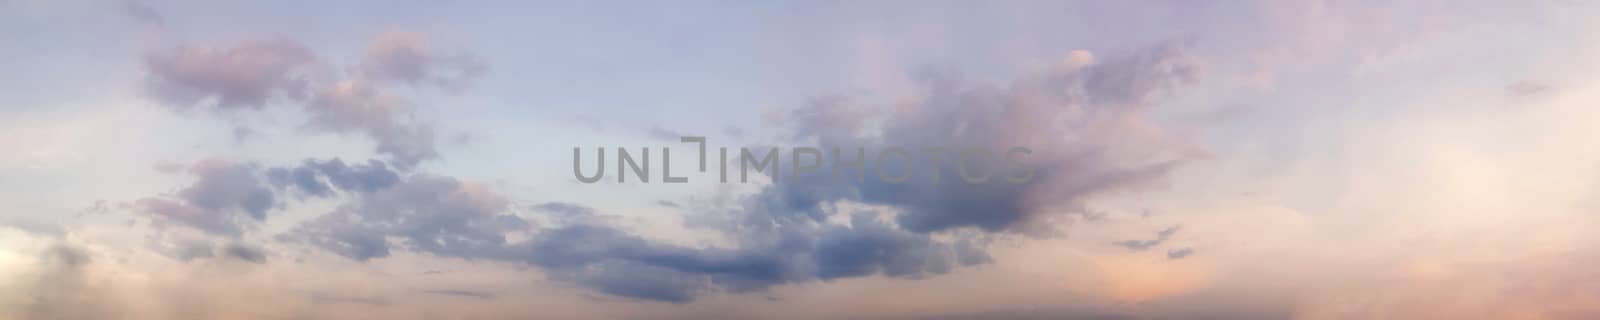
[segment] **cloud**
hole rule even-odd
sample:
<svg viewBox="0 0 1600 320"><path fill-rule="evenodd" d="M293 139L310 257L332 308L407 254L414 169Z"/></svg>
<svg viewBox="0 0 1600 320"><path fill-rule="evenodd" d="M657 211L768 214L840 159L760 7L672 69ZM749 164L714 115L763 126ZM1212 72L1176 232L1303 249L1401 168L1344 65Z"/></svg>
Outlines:
<svg viewBox="0 0 1600 320"><path fill-rule="evenodd" d="M314 303L321 304L354 304L378 307L389 306L391 303L389 299L377 296L368 297L348 296L344 296L326 293L316 292L307 295L307 299Z"/></svg>
<svg viewBox="0 0 1600 320"><path fill-rule="evenodd" d="M367 76L375 79L400 82L411 86L426 85L433 85L451 90L461 90L468 86L470 82L487 71L487 64L479 57L466 53L443 53L436 47L429 45L430 37L424 33L406 30L387 30L376 37L368 46L362 67Z"/></svg>
<svg viewBox="0 0 1600 320"><path fill-rule="evenodd" d="M652 138L660 140L678 142L681 137L690 136L676 131L667 129L660 126L651 126L646 133Z"/></svg>
<svg viewBox="0 0 1600 320"><path fill-rule="evenodd" d="M867 123L874 111L852 108L848 100L824 99L793 112L795 137L828 151L834 146L879 149L889 146L1028 146L1038 151L1028 160L1042 168L1041 179L1025 184L965 184L947 169L938 173L944 184L926 180L900 185L869 179L835 179L823 174L778 180L734 207L699 213L702 218L721 221L715 229L734 241L732 247L690 247L646 239L606 223L593 208L576 203L550 202L528 207L551 218L557 224L537 230L510 213L504 197L483 186L440 176L414 174L391 186L371 189L330 213L298 226L284 238L308 243L355 260L381 258L398 249L451 257L521 262L540 267L550 279L583 285L616 296L680 303L717 289L740 293L781 284L879 275L914 279L947 273L958 267L992 262L981 235L993 232L1037 235L1049 227L1046 206L1075 206L1084 197L1158 178L1173 166L1191 157L1189 146L1170 138L1145 115L1164 91L1195 77L1194 65L1179 46L1158 46L1130 55L1042 77L1023 79L1004 89L967 85L948 75L926 74L927 97L874 125ZM863 210L849 213L848 224L825 220L842 201L881 205L893 210ZM307 182L294 184L314 195L331 189ZM274 181L310 181L291 171ZM532 233L525 241L508 242L510 233ZM1177 229L1170 229L1149 245L1163 241ZM938 241L933 233L951 235Z"/></svg>
<svg viewBox="0 0 1600 320"><path fill-rule="evenodd" d="M181 46L168 51L149 54L146 58L145 91L158 102L175 110L205 109L217 113L232 113L242 110L260 110L273 105L298 105L308 115L308 122L303 126L313 132L364 134L376 143L375 152L389 157L392 166L408 170L423 161L437 158L436 138L431 125L408 117L413 107L410 99L390 93L390 83L429 84L454 91L462 90L487 68L484 62L470 54L440 55L417 33L397 30L384 33L374 40L355 73L340 76L326 72L327 63L302 44L281 38L242 42L230 47L200 46Z"/></svg>
<svg viewBox="0 0 1600 320"><path fill-rule="evenodd" d="M139 22L148 24L160 28L165 28L166 24L166 20L158 11L144 3L139 1L133 1L124 1L121 7L124 13L129 17L134 19Z"/></svg>
<svg viewBox="0 0 1600 320"><path fill-rule="evenodd" d="M298 167L278 167L267 169L266 174L269 181L278 188L292 187L304 194L317 197L331 197L336 189L347 192L368 193L396 184L400 181L400 174L394 171L384 162L377 160L370 160L365 164L348 165L338 158L328 160L306 159Z"/></svg>
<svg viewBox="0 0 1600 320"><path fill-rule="evenodd" d="M0 227L5 227L12 228L33 234L41 236L57 238L64 236L68 232L65 228L57 224L28 219L18 218L9 218L0 220Z"/></svg>
<svg viewBox="0 0 1600 320"><path fill-rule="evenodd" d="M1177 260L1186 258L1194 253L1194 249L1190 248L1180 248L1176 249L1172 249L1167 252L1167 257L1172 260Z"/></svg>
<svg viewBox="0 0 1600 320"><path fill-rule="evenodd" d="M216 235L238 237L250 226L264 222L270 210L283 206L281 193L294 190L304 195L322 198L334 197L336 190L351 194L370 193L398 183L402 177L382 161L370 160L365 164L349 165L336 158L328 160L306 159L299 166L264 168L256 163L209 159L192 164L186 171L197 178L192 184L172 194L142 198L132 203L137 211Z"/></svg>
<svg viewBox="0 0 1600 320"><path fill-rule="evenodd" d="M376 152L390 156L396 166L403 168L409 168L424 160L432 159L438 156L431 126L413 121L406 121L401 117L410 111L410 102L404 98L387 94L373 82L360 79L348 79L323 86L315 91L310 100L306 102L306 110L312 115L308 127L321 131L340 133L356 132L364 134L377 142Z"/></svg>
<svg viewBox="0 0 1600 320"><path fill-rule="evenodd" d="M1592 113L1472 113L1474 108L1454 108L1446 115L1401 108L1394 112L1360 112L1352 128L1317 127L1338 116L1305 122L1300 110L1269 113L1289 121L1289 138L1332 152L1336 168L1276 160L1305 156L1257 140L1253 130L1230 132L1223 140L1241 138L1241 154L1187 182L1196 189L1263 183L1276 194L1243 200L1322 211L1294 215L1318 226L1291 233L1330 242L1284 241L1260 234L1292 229L1260 220L1201 214L1183 225L1183 237L1205 244L1206 260L1173 262L1193 256L1196 248L1172 246L1178 226L1112 244L1141 254L1111 253L1098 274L1032 255L1047 252L1094 256L1110 242L1092 237L1084 252L1070 245L990 252L991 241L1014 236L1047 237L1060 234L1055 228L1085 217L1097 196L1162 182L1170 171L1203 157L1204 151L1161 122L1165 95L1205 75L1183 46L1158 46L1128 53L1074 51L1057 60L1063 66L1003 83L974 83L952 73L919 73L917 94L883 107L849 97L825 97L790 113L793 144L824 149L967 145L1031 147L1028 163L1042 169L1035 181L1022 185L964 185L949 171L900 184L811 176L781 179L725 206L684 205L713 240L665 241L598 219L601 209L561 200L523 208L481 183L421 171L418 165L439 156L430 122L415 120L408 89L466 87L483 72L481 61L432 48L433 40L411 33L381 35L340 75L319 79L306 72L329 61L298 59L294 45L263 40L230 47L185 46L147 56L146 92L172 109L248 115L257 109L294 105L304 112L306 131L352 135L372 140L379 159L359 161L309 159L278 168L234 161L203 172L187 168L197 181L171 194L135 201L137 210L166 222L232 236L278 227L251 228L291 201L318 198L335 203L327 215L296 222L282 238L361 261L400 256L357 269L388 271L416 256L461 258L465 269L513 264L555 281L617 296L684 304L717 292L740 293L788 284L829 283L780 287L784 307L837 307L858 300L877 300L909 310L965 300L926 299L915 291L950 291L1020 300L1017 310L953 314L949 319L1293 318L1366 318L1404 315L1408 318L1594 318L1593 275L1577 257L1591 250L1582 216L1544 216L1592 203L1591 144L1585 143ZM45 284L27 292L26 308L0 308L23 319L93 319L122 317L123 310L101 307L98 282L69 275L119 260L70 248L47 253L43 276L21 278ZM1210 24L1221 11L1295 21L1285 34L1367 35L1326 16L1357 15L1360 20L1382 22L1385 10L1293 5L1257 8L1181 8ZM1105 308L1153 312L1051 312L1034 310L1073 299L1001 286L994 274L1024 274L1029 284L1068 291L1133 291L1140 301ZM174 252L181 259L216 257L264 263L271 254L254 247L179 242ZM1583 90L1552 90L1546 84L1519 82L1489 94L1560 98ZM748 307L720 297L706 304L644 308L707 314ZM1178 212L1220 197L1139 197ZM1301 37L1334 49L1361 46L1362 37ZM1283 64L1310 76L1341 73L1341 66ZM1230 56L1252 39L1225 39L1205 47ZM1021 262L942 277L966 266L1019 257ZM1515 146L1482 145L1506 134L1542 142ZM439 289L425 294L473 298L495 295L478 291ZM390 306L388 299L322 297L324 301ZM179 308L155 317L231 318ZM159 24L164 20L147 7L128 7L130 16ZM1309 84L1365 93L1365 85L1309 80ZM876 277L969 281L949 290L938 282L866 279ZM903 296L833 294L886 288ZM1292 62L1315 60L1292 48L1278 51ZM463 272L426 278L439 281L483 274ZM1460 101L1474 100L1469 90L1406 90L1461 93ZM996 42L1056 46L1019 37ZM1429 100L1403 96L1383 101L1426 104ZM1349 133L1373 134L1377 139L1333 139ZM1332 172L1282 177L1276 170ZM37 233L61 235L56 228L23 225ZM1364 49L1316 55L1374 55ZM1189 118L1208 123L1228 111ZM1183 105L1212 103L1210 93ZM1425 114L1427 119L1389 118L1394 115ZM1033 265L1048 272L1011 272ZM1212 282L1210 271L1234 276ZM244 318L294 318L278 313ZM1226 63L1278 65L1246 59ZM71 236L102 236L92 228ZM1166 259L1142 253L1165 249ZM247 302L281 308L250 296ZM1252 161L1259 147L1268 159ZM1520 225L1533 220L1558 226ZM1415 152L1427 157L1389 158ZM1408 83L1400 78L1371 83Z"/></svg>
<svg viewBox="0 0 1600 320"><path fill-rule="evenodd" d="M258 167L252 163L241 163L215 159L198 162L189 168L188 173L198 178L193 184L170 195L143 198L133 202L138 211L158 217L165 221L172 221L216 235L239 236L247 223L264 221L269 210L277 205L275 193L258 175Z"/></svg>
<svg viewBox="0 0 1600 320"><path fill-rule="evenodd" d="M267 258L266 254L262 249L242 244L235 243L227 246L222 249L222 254L227 257L258 264L266 263Z"/></svg>
<svg viewBox="0 0 1600 320"><path fill-rule="evenodd" d="M541 204L532 206L532 209L544 211L549 213L567 216L575 216L594 215L595 209L580 204L565 202L548 202Z"/></svg>
<svg viewBox="0 0 1600 320"><path fill-rule="evenodd" d="M1506 86L1506 91L1510 96L1519 98L1524 97L1529 97L1541 94L1550 90L1551 86L1544 84L1528 81L1519 81Z"/></svg>
<svg viewBox="0 0 1600 320"><path fill-rule="evenodd" d="M205 239L195 238L169 239L165 237L160 237L152 236L147 239L149 246L157 252L174 259L187 262L202 259L215 257L215 247L213 243Z"/></svg>
<svg viewBox="0 0 1600 320"><path fill-rule="evenodd" d="M24 281L28 286L24 292L28 300L15 310L0 310L0 315L12 313L26 319L52 319L73 320L104 319L113 317L116 313L118 304L112 297L96 290L97 286L87 275L87 268L93 261L85 249L74 245L64 244L56 244L42 251L37 259L39 271Z"/></svg>
<svg viewBox="0 0 1600 320"><path fill-rule="evenodd" d="M915 173L911 181L896 184L869 177L862 179L832 179L830 166L814 176L780 180L764 191L761 200L775 211L809 215L813 220L821 206L843 199L896 207L904 211L896 219L900 227L923 233L973 227L985 230L1040 235L1052 233L1049 221L1061 217L1045 214L1051 212L1073 212L1087 196L1132 187L1161 178L1172 168L1198 156L1198 148L1167 133L1148 113L1176 86L1196 81L1199 71L1196 62L1180 44L1154 46L1122 57L1110 57L1087 66L1019 80L1004 88L967 84L949 73L925 72L921 77L926 94L910 100L917 102L880 112L853 106L849 99L831 98L816 101L790 114L795 138L811 140L828 158L854 159L858 148L873 151L899 146L913 151L934 146L947 149L986 147L992 166L1010 146L1032 149L1025 162L1038 169L1036 179L1023 184L998 183L980 184L959 183L954 159L943 159L935 176L931 161L920 160L909 168L896 165L878 170L909 170ZM877 124L869 114L888 112Z"/></svg>
<svg viewBox="0 0 1600 320"><path fill-rule="evenodd" d="M59 244L49 248L45 253L44 262L53 265L68 269L79 268L90 263L92 260L88 252L81 248L75 246L63 244Z"/></svg>
<svg viewBox="0 0 1600 320"><path fill-rule="evenodd" d="M912 320L977 320L981 319L988 320L1123 320L1140 319L1132 315L1104 312L1078 311L993 311L989 312L966 313L904 318Z"/></svg>
<svg viewBox="0 0 1600 320"><path fill-rule="evenodd" d="M933 274L942 274L951 270L952 251L948 246L935 243L926 235L912 233L896 229L892 226L876 220L876 216L865 213L854 214L850 227L834 225L828 228L821 235L815 252L818 277L823 280L881 274L892 277L915 278Z"/></svg>
<svg viewBox="0 0 1600 320"><path fill-rule="evenodd" d="M1161 244L1168 240L1173 235L1181 229L1181 226L1173 226L1159 231L1154 239L1146 240L1127 240L1115 242L1114 244L1135 251L1142 251Z"/></svg>
<svg viewBox="0 0 1600 320"><path fill-rule="evenodd" d="M423 293L438 295L459 297L486 300L494 299L496 296L491 293L464 290L444 289L431 289L429 290L422 290Z"/></svg>
<svg viewBox="0 0 1600 320"><path fill-rule="evenodd" d="M177 110L189 110L197 107L222 111L242 109L260 109L275 101L290 101L303 98L310 84L302 70L317 60L316 56L307 48L299 43L280 38L271 38L244 42L230 47L198 46L183 46L164 52L158 52L146 56L145 66L148 73L144 86L152 97Z"/></svg>
<svg viewBox="0 0 1600 320"><path fill-rule="evenodd" d="M929 94L874 125L868 120L876 111L856 108L842 98L824 98L791 113L796 138L814 142L819 149L846 148L880 149L889 147L1026 145L1038 151L1030 161L1044 169L1041 180L1025 184L963 184L947 168L938 174L945 184L928 180L896 185L874 179L834 179L826 175L797 176L775 173L783 177L730 210L721 213L703 212L700 218L735 240L734 249L698 249L652 242L604 225L577 225L544 230L514 252L532 253L527 260L567 279L618 295L680 303L714 287L737 292L786 283L879 275L904 278L918 278L946 273L960 266L992 262L976 236L958 236L952 241L936 241L930 234L966 230L1034 234L1049 227L1043 214L1047 205L1072 207L1084 197L1154 179L1193 155L1190 147L1169 137L1144 114L1172 86L1194 80L1196 69L1179 46L1159 46L1125 57L1035 79L1022 79L1006 90L966 85L947 75L929 74L925 79ZM887 206L898 210L888 221L877 211L852 212L848 225L825 220L837 203L848 201ZM545 211L573 215L594 214L591 208L553 202L539 207ZM636 274L655 274L651 283ZM1164 241L1175 229L1161 233Z"/></svg>
<svg viewBox="0 0 1600 320"><path fill-rule="evenodd" d="M583 284L613 295L671 302L686 302L710 288L713 283L723 284L735 290L759 288L782 282L795 273L789 259L795 259L753 250L696 249L650 241L611 227L596 225L574 225L544 230L528 241L512 245L510 252L517 253L510 257L542 267L556 279Z"/></svg>
<svg viewBox="0 0 1600 320"><path fill-rule="evenodd" d="M585 221L594 221L599 219L595 209L584 205L567 202L549 202L531 206L530 209L548 214L552 218L557 221L565 223L577 223Z"/></svg>
<svg viewBox="0 0 1600 320"><path fill-rule="evenodd" d="M1016 80L1004 87L969 84L949 73L920 73L925 94L895 108L863 108L847 97L821 98L790 113L792 141L825 150L825 157L840 156L833 149L908 147L1022 146L1035 150L1026 161L1039 169L1038 179L1024 184L960 184L951 159L934 174L906 184L813 175L778 180L736 205L700 215L724 215L715 229L733 241L731 247L691 247L646 239L606 223L591 207L555 201L528 207L553 218L555 225L539 229L513 213L511 202L485 185L410 170L423 160L438 158L431 126L405 117L413 106L383 86L390 83L458 89L483 72L483 64L471 55L441 54L418 32L386 32L372 42L353 76L333 81L314 81L301 71L317 58L298 44L281 40L223 49L183 49L150 58L151 84L160 99L182 111L200 104L219 112L263 108L275 102L299 103L309 117L305 127L319 132L362 133L377 142L376 152L388 158L350 166L339 159L305 161L295 167L260 168L252 164L232 164L195 172L201 179L173 196L141 199L141 210L214 234L236 236L277 204L278 192L347 200L332 211L297 225L278 239L307 244L360 262L388 256L399 250L460 258L518 262L543 268L548 277L619 296L682 303L714 290L741 292L782 284L880 275L913 279L948 273L959 267L993 262L985 249L987 233L1050 235L1059 212L1073 212L1087 197L1159 179L1171 168L1195 157L1197 148L1167 134L1147 113L1174 87L1194 80L1199 70L1181 45L1155 46L1121 57L1080 59L1076 66ZM225 247L222 255L262 263L266 255L246 247ZM834 207L845 201L884 207L846 213ZM649 133L655 137L681 136L655 126ZM848 215L848 223L829 222L828 215ZM1161 243L1171 232L1163 232L1160 238L1138 249ZM525 233L525 241L508 240Z"/></svg>
<svg viewBox="0 0 1600 320"><path fill-rule="evenodd" d="M241 127L235 127L232 132L233 141L237 143L242 143L250 139L259 135L259 132L251 128L247 127L239 126Z"/></svg>
<svg viewBox="0 0 1600 320"><path fill-rule="evenodd" d="M497 256L506 242L506 233L529 228L529 224L517 216L504 213L509 207L509 201L482 184L460 181L450 177L415 174L392 186L359 195L334 211L302 224L282 237L287 240L306 242L352 259L363 260L388 256L392 249L386 238L399 237L405 249L453 257L484 258Z"/></svg>

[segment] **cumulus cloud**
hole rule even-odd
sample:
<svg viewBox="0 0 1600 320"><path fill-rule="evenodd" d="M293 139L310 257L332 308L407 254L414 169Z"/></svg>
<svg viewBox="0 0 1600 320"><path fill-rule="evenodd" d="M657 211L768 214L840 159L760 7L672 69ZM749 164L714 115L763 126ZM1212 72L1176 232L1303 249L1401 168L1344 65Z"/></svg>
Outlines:
<svg viewBox="0 0 1600 320"><path fill-rule="evenodd" d="M790 114L795 138L814 143L832 157L832 148L873 150L894 147L1028 146L1036 151L1028 161L1041 168L1040 179L1024 184L962 184L947 166L932 178L897 185L873 178L835 179L827 174L784 176L730 210L703 213L699 219L735 240L736 249L691 249L648 242L615 229L587 226L548 230L533 241L534 263L549 268L571 267L608 293L675 302L706 290L708 284L733 292L783 283L876 275L915 278L946 273L960 266L992 262L982 246L985 242L969 233L952 242L933 240L932 233L961 235L960 230L1037 235L1050 233L1050 212L1071 211L1086 197L1161 177L1170 168L1195 156L1196 148L1167 135L1147 114L1167 91L1198 76L1194 61L1178 46L1158 46L1126 56L1038 78L1020 80L1007 89L968 85L951 76L934 74L926 76L927 95L876 122L870 116L880 111L856 107L844 98L824 98ZM828 221L842 201L888 206L898 213L886 220L878 211L851 213L848 225ZM660 273L661 283L635 287L606 287L607 281L627 274L602 274L608 271ZM577 262L584 270L565 265Z"/></svg>
<svg viewBox="0 0 1600 320"><path fill-rule="evenodd" d="M788 284L833 282L835 288L874 282L863 278L926 279L1011 257L988 246L999 238L1056 236L1065 223L1098 215L1085 208L1099 196L1163 181L1169 172L1206 154L1156 117L1170 94L1208 74L1182 45L1156 46L1126 53L1071 51L1047 69L1005 83L974 83L952 73L918 73L916 95L888 107L845 96L822 98L787 114L791 144L824 150L824 158L852 156L834 151L894 147L1028 146L1027 164L1039 168L1036 179L1023 184L961 184L949 157L932 177L923 161L904 169L917 172L909 183L891 185L873 177L837 179L823 174L794 177L783 170L757 192L714 207L663 201L657 207L680 209L717 238L696 244L653 239L603 218L599 209L560 200L522 207L483 183L423 172L418 165L439 156L431 124L411 118L415 107L400 86L461 90L488 70L477 56L439 49L435 38L404 31L380 34L357 58L344 74L311 76L327 63L298 43L279 39L248 41L231 47L184 46L146 56L145 93L171 109L242 115L260 109L294 105L305 114L305 131L354 135L374 141L377 160L308 159L288 166L268 167L251 162L216 162L164 168L193 175L195 182L170 194L136 200L133 208L160 221L237 239L163 243L165 253L182 260L213 258L266 264L273 254L240 241L281 206L312 197L336 203L330 212L295 224L277 239L368 262L404 252L538 268L548 279L622 297L687 304L711 292L743 293ZM1252 319L1381 317L1440 318L1594 318L1593 276L1572 258L1590 250L1579 233L1549 233L1583 219L1541 216L1579 204L1593 190L1559 186L1594 163L1572 151L1591 150L1586 112L1550 117L1497 113L1466 125L1478 133L1533 118L1538 123L1503 132L1542 142L1527 146L1490 146L1462 143L1482 136L1455 132L1364 130L1412 137L1350 141L1332 147L1358 155L1336 180L1269 179L1268 184L1315 183L1307 198L1330 199L1327 211L1359 211L1401 203L1405 212L1451 212L1448 222L1482 223L1459 228L1437 221L1385 221L1377 232L1341 220L1347 212L1313 215L1337 231L1370 232L1322 243L1278 240L1255 232L1280 227L1257 219L1219 219L1214 215L1184 223L1184 239L1205 240L1205 260L1170 262L1193 257L1196 248L1169 246L1179 226L1123 241L1093 240L1088 251L1098 255L1109 243L1134 252L1091 258L1104 276L1041 260L1064 273L1073 291L1077 283L1138 302L1110 306L1108 312L1009 310L934 318L1101 319L1166 318ZM94 283L70 275L108 260L65 246L48 251L30 305L0 312L26 319L101 319L125 314L103 308ZM1290 5L1244 11L1284 19L1343 25L1323 18L1348 8ZM1362 161L1427 148L1359 149L1407 141L1449 145L1451 157ZM316 302L400 307L381 295L311 295ZM1491 94L1561 98L1545 83L1517 82ZM1451 168L1445 173L1412 180L1401 162ZM421 294L491 300L500 295L468 290L436 289ZM1409 127L1447 127L1453 115L1422 120L1381 118ZM1527 221L1548 222L1509 229L1541 231L1494 239L1484 231ZM1351 270L1351 257L1374 257L1355 272L1318 270L1331 259ZM128 14L153 24L163 21L152 9L129 1ZM1365 191L1321 190L1326 186L1400 195L1408 199L1368 199ZM229 318L181 310L155 317ZM1061 281L1051 275L1026 279L1052 289ZM1534 162L1539 170L1517 167L1496 177L1496 167ZM1439 180L1397 193L1380 187ZM1307 37L1337 47L1357 38ZM59 238L56 228L10 225ZM1355 10L1367 20L1383 20L1381 10ZM989 289L992 272L965 288ZM658 126L645 133L663 138L678 136ZM1240 221L1247 226L1206 226L1214 220ZM919 297L896 297L895 303L929 304ZM1414 244L1400 252L1382 250L1396 243ZM1515 161L1493 157L1497 153L1520 154ZM1045 296L1023 291L1005 298ZM1470 191L1430 197L1437 190ZM294 318L277 313L247 318ZM801 294L781 299L803 305ZM1211 266L1227 275L1212 280ZM700 306L647 306L687 310ZM1360 30L1332 27L1329 34ZM1526 157L1543 148L1561 150ZM1232 40L1210 48L1228 50ZM431 276L440 280L469 273Z"/></svg>
<svg viewBox="0 0 1600 320"><path fill-rule="evenodd" d="M827 151L895 147L1023 146L1035 150L1026 160L1040 169L1038 179L1025 184L960 184L949 159L936 175L905 184L891 184L879 179L835 179L826 175L802 175L777 181L728 208L696 213L732 242L730 247L691 247L647 239L608 223L591 208L575 203L551 202L527 207L556 223L540 229L516 214L508 199L483 184L423 173L400 173L436 155L428 125L400 120L410 102L383 91L382 82L458 86L471 76L470 67L421 48L424 42L414 34L385 34L370 47L361 77L308 85L292 72L315 57L288 42L166 55L151 67L163 86L187 88L217 102L211 108L222 111L265 107L273 94L303 105L309 116L308 127L324 132L360 132L373 138L389 161L372 160L352 165L337 159L309 159L296 166L263 168L251 163L206 162L188 170L200 180L173 195L138 200L141 211L213 234L236 237L267 214L289 191L305 197L346 199L345 203L278 236L280 240L308 244L360 262L388 256L398 249L449 257L523 263L544 268L547 276L614 295L682 303L713 290L741 292L782 284L880 275L899 278L923 278L994 260L985 250L987 233L1049 235L1057 212L1072 212L1085 197L1160 178L1168 169L1194 156L1193 147L1167 135L1147 114L1173 87L1193 80L1198 71L1181 46L1157 46L1122 57L1109 57L1042 76L1020 79L1003 88L968 84L949 74L923 73L924 95L891 110L861 108L847 98L824 98L791 113L793 141ZM249 247L227 246L219 255L260 263L266 255ZM849 212L836 208L845 201L883 207ZM848 223L830 222L829 215L845 215ZM200 99L167 98L163 100L193 104ZM469 70L449 74L432 71L440 68Z"/></svg>
<svg viewBox="0 0 1600 320"><path fill-rule="evenodd" d="M341 159L336 158L328 160L305 159L300 166L267 168L266 175L271 184L281 189L292 188L304 194L316 197L333 197L336 189L347 192L368 193L396 184L400 181L400 174L394 171L384 162L377 160L370 160L365 164L348 165Z"/></svg>
<svg viewBox="0 0 1600 320"><path fill-rule="evenodd" d="M148 93L168 106L181 110L198 108L219 110L260 109L271 103L292 101L304 98L310 84L304 69L316 61L317 57L306 47L299 43L280 38L244 42L230 47L205 46L201 45L181 46L168 51L150 54L144 60L148 74L144 84Z"/></svg>
<svg viewBox="0 0 1600 320"><path fill-rule="evenodd" d="M436 138L431 125L408 117L413 108L411 100L388 91L390 83L428 84L454 91L463 89L486 69L486 64L475 56L464 53L446 55L438 52L418 32L390 31L376 38L356 71L345 75L328 75L326 62L300 43L280 38L243 42L230 46L189 45L150 54L146 58L145 68L148 74L143 84L149 96L166 106L181 111L199 109L222 113L262 109L275 105L298 106L309 116L305 126L312 132L357 133L373 139L376 153L388 156L396 168L409 169L421 162L437 157Z"/></svg>
<svg viewBox="0 0 1600 320"><path fill-rule="evenodd" d="M873 151L897 146L915 151L929 147L949 149L984 147L992 167L1009 147L1030 148L1024 162L1039 169L1036 178L1024 184L995 183L979 184L959 183L954 159L943 159L937 174L931 174L933 163L924 160L907 168L897 166L879 170L911 170L919 175L906 183L891 183L878 179L835 179L825 174L777 181L758 200L771 206L772 211L814 215L824 204L845 199L897 207L904 211L897 217L898 226L921 233L972 227L987 230L1041 235L1052 233L1050 221L1061 217L1051 213L1074 212L1087 197L1159 179L1174 167L1200 155L1199 148L1167 133L1161 124L1148 116L1164 96L1180 85L1193 82L1199 75L1196 59L1187 54L1182 45L1160 45L1120 57L1109 57L1081 68L1057 71L1040 77L1022 79L1002 88L964 83L958 76L926 72L922 78L926 93L905 106L897 106L877 124L862 115L873 113L838 98L820 100L791 114L796 138L810 139L827 154L824 158L855 159L858 147Z"/></svg>
<svg viewBox="0 0 1600 320"><path fill-rule="evenodd" d="M430 125L406 120L403 116L410 111L409 100L385 93L381 88L368 80L353 79L336 82L317 89L306 105L306 110L312 115L308 127L321 131L364 134L377 142L376 151L389 156L396 166L409 168L422 161L437 157L436 142Z"/></svg>
<svg viewBox="0 0 1600 320"><path fill-rule="evenodd" d="M388 256L392 249L387 237L397 237L403 239L399 245L406 249L454 257L492 257L498 255L506 242L506 233L529 228L527 222L516 216L504 213L509 207L509 201L482 184L462 181L449 177L416 174L393 186L358 195L350 202L331 212L299 226L283 237L288 240L305 242L352 259L363 260Z"/></svg>
<svg viewBox="0 0 1600 320"><path fill-rule="evenodd" d="M367 75L375 79L401 82L412 86L425 85L433 85L451 90L459 90L468 86L470 82L487 71L487 65L480 57L467 53L448 53L429 43L432 39L429 35L419 32L407 30L387 30L376 37L368 46L362 68Z"/></svg>
<svg viewBox="0 0 1600 320"><path fill-rule="evenodd" d="M684 303L714 289L736 292L762 289L778 284L880 275L901 278L920 278L947 273L958 267L992 262L981 234L993 232L1039 235L1049 228L1051 206L1072 208L1087 196L1158 178L1173 166L1193 156L1191 147L1168 136L1146 115L1166 91L1197 76L1192 60L1178 46L1161 46L1042 77L1019 80L1007 89L968 85L949 75L926 75L927 96L870 126L872 110L853 108L846 99L825 99L793 113L795 137L830 152L832 148L1027 146L1037 151L1028 160L1042 169L1039 180L1024 184L964 184L947 167L936 175L945 183L928 180L899 185L872 179L836 179L822 174L779 180L729 209L702 213L702 218L721 221L715 229L733 241L732 247L691 247L646 239L607 223L589 206L555 201L528 207L551 218L555 225L536 229L512 213L505 198L485 186L448 177L418 174L400 178L387 174L337 210L299 226L283 239L308 243L355 260L382 258L399 249L443 256L516 262L542 267L553 280L581 284L612 295ZM323 196L333 190L315 178L352 170L310 161L300 168L273 171L274 185L294 185L308 195ZM842 201L885 206L889 211L873 209L845 213L835 208ZM333 127L364 123L361 117L337 115L323 121ZM828 222L828 215L847 214L849 223ZM531 233L524 241L508 241L510 234ZM1177 230L1171 228L1147 246L1158 244ZM935 234L948 234L950 239L936 239Z"/></svg>
<svg viewBox="0 0 1600 320"><path fill-rule="evenodd" d="M252 162L241 162L216 159L203 160L189 166L185 172L197 178L192 184L171 194L142 198L133 202L133 207L139 212L151 215L164 222L173 222L215 235L238 237L251 226L266 221L269 211L284 205L284 194L294 192L304 196L328 198L343 194L368 194L401 182L401 174L382 161L372 160L362 164L350 165L337 158L327 160L307 159L297 166L287 167L265 167Z"/></svg>
<svg viewBox="0 0 1600 320"><path fill-rule="evenodd" d="M193 184L172 194L138 199L134 204L138 211L157 217L164 221L174 222L213 234L238 237L248 224L266 219L268 211L277 205L276 195L268 184L259 176L258 167L254 164L212 159L199 162L189 168L188 173L198 178Z"/></svg>

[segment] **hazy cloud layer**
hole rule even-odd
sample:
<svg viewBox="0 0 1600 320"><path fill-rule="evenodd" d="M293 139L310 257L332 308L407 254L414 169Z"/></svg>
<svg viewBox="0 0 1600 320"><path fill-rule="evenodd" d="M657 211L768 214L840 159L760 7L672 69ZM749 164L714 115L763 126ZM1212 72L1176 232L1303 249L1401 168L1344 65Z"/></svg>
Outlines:
<svg viewBox="0 0 1600 320"><path fill-rule="evenodd" d="M1596 7L1587 4L1238 2L1222 3L838 3L820 6L742 6L504 4L488 7L412 3L382 6L222 3L12 1L0 3L0 33L22 50L0 50L5 69L0 125L0 209L0 319L829 319L1591 319L1600 316L1592 219L1600 145L1592 136L1600 89L1590 75ZM684 132L718 133L714 145L780 150L778 170L744 183L628 184L580 184L565 174L569 147L675 147ZM1017 159L1036 170L1026 183L1007 183L1006 152L1014 146L1032 150ZM974 147L990 183L965 183L959 153ZM795 148L816 148L824 161L813 174L792 172ZM877 163L884 149L908 150L911 163ZM912 173L905 183L888 183L874 170ZM860 148L863 171L844 165ZM675 169L694 159L674 151Z"/></svg>

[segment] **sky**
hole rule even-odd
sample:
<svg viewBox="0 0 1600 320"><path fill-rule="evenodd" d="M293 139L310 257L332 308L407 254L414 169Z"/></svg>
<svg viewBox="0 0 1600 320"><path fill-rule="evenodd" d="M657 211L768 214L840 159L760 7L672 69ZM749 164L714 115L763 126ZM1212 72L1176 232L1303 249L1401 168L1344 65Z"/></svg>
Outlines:
<svg viewBox="0 0 1600 320"><path fill-rule="evenodd" d="M1600 79L1600 7L1581 1L674 1L168 1L0 0L0 302L0 319L1587 319L1600 318L1600 237L1593 234L1600 205ZM743 151L776 159L776 169L741 173ZM970 152L992 180L971 183L964 151Z"/></svg>

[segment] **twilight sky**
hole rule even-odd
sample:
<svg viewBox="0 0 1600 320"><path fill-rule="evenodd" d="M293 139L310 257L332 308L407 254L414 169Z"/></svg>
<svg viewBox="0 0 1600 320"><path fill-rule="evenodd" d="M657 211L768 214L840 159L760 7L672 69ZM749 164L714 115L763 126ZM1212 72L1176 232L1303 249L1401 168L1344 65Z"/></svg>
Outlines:
<svg viewBox="0 0 1600 320"><path fill-rule="evenodd" d="M1600 222L1600 7L1585 1L1005 1L676 2L0 0L0 319L1600 319ZM822 161L817 174L795 173L793 149L865 149L869 165L885 148L974 147L1000 152L1018 146L1033 150L1022 162L1038 174L1026 183L965 184L948 155L936 176L921 152L906 183L832 177L836 162ZM751 173L751 181L717 180L719 149L779 150L780 175ZM616 182L618 148L650 152L651 181ZM591 173L596 148L606 148L606 180L582 184L574 174L574 147ZM712 166L700 173L695 146L681 136L705 136ZM664 166L688 183L662 183Z"/></svg>

